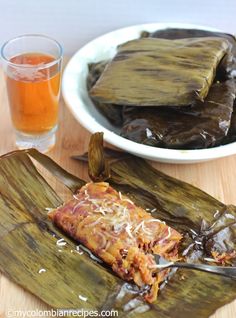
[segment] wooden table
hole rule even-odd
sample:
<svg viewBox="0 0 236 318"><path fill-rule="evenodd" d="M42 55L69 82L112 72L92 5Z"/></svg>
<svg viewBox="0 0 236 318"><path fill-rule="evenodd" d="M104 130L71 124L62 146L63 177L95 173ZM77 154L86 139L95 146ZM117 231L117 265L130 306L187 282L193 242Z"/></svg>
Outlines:
<svg viewBox="0 0 236 318"><path fill-rule="evenodd" d="M236 204L236 155L227 158L199 164L182 165L155 163L155 167L172 176L188 182L204 190L218 199L226 203ZM57 142L55 147L48 155L70 172L83 178L87 178L86 167L70 159L70 155L80 153L86 150L90 135L71 115L61 99L61 111L60 124L57 136ZM0 273L0 317L7 317L7 310L39 310L48 309L47 306L35 297L10 281ZM9 114L3 75L0 69L0 155L15 149L13 132ZM236 301L218 310L211 318L236 318ZM59 186L55 184L56 189Z"/></svg>

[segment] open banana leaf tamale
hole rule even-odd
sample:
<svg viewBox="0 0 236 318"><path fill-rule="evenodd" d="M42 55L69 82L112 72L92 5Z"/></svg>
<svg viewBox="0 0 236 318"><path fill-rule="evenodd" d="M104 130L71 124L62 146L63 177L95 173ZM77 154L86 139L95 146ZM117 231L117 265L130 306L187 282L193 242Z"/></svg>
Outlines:
<svg viewBox="0 0 236 318"><path fill-rule="evenodd" d="M210 89L209 93L204 102L196 102L190 107L170 109L168 108L153 108L148 107L144 108L129 107L125 107L123 113L124 123L121 129L121 135L136 142L153 146L178 149L201 149L219 145L227 135L230 127L235 97L235 84L233 80L229 80L221 83L214 83Z"/></svg>
<svg viewBox="0 0 236 318"><path fill-rule="evenodd" d="M96 182L94 183L88 183L79 190L70 201L49 213L50 219L69 236L76 240L78 243L82 243L93 253L108 265L120 277L126 281L130 282L134 282L139 286L145 300L150 303L156 302L159 286L160 284L168 278L169 270L164 270L159 271L153 254L157 254L169 261L178 261L178 248L182 235L175 230L167 225L162 221L153 217L145 210L137 206L128 198L110 186L108 182Z"/></svg>
<svg viewBox="0 0 236 318"><path fill-rule="evenodd" d="M215 77L217 66L225 56L230 56L231 45L226 39L217 37L207 37L205 38L192 38L176 40L170 40L154 38L143 38L127 42L119 46L117 54L112 61L108 64L100 77L90 91L92 98L100 102L131 106L183 106L190 105L197 100L204 100Z"/></svg>
<svg viewBox="0 0 236 318"><path fill-rule="evenodd" d="M167 281L163 283L156 302L150 305L145 302L137 286L125 282L114 274L110 269L98 260L81 245L66 236L54 226L48 218L47 211L61 206L63 202L35 167L31 157L47 169L75 194L86 182L66 172L48 157L33 150L26 151L16 151L0 157L0 212L1 216L0 265L1 271L16 283L20 285L54 308L63 309L75 309L100 310L117 309L120 317L139 317L181 318L207 318L218 308L231 301L236 297L236 285L233 279L201 272L180 270L172 272ZM120 191L137 205L148 211L152 217L165 221L171 227L182 234L183 238L179 251L189 262L215 262L215 264L235 264L236 234L236 207L227 206L197 188L159 172L143 160L135 157L126 155L116 156L109 165L105 162L102 145L102 134L95 134L91 140L89 150L89 172L93 180L100 181L106 180L116 191Z"/></svg>

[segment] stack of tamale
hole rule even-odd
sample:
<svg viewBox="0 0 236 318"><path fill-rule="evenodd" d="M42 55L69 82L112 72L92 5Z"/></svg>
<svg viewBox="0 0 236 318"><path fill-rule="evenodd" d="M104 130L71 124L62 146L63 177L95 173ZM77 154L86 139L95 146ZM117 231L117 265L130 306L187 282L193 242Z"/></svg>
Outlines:
<svg viewBox="0 0 236 318"><path fill-rule="evenodd" d="M88 84L89 93L94 103L112 123L120 126L122 136L139 143L160 147L179 149L195 149L212 147L234 141L236 134L236 117L233 111L235 96L235 82L232 76L232 72L235 68L236 62L236 39L228 34L198 30L176 29L167 29L150 33L144 32L141 38L124 43L117 48L117 53L112 60L90 65L89 71Z"/></svg>

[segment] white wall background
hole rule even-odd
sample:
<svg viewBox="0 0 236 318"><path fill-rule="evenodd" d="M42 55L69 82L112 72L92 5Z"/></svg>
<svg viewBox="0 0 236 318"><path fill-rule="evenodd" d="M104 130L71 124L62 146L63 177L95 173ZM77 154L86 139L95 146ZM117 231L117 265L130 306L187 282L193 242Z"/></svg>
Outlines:
<svg viewBox="0 0 236 318"><path fill-rule="evenodd" d="M185 22L211 26L219 28L232 33L236 33L236 0L127 0L0 0L0 45L8 39L24 33L39 33L46 34L55 38L64 46L65 54L70 55L85 43L99 35L118 28L135 24L153 22Z"/></svg>

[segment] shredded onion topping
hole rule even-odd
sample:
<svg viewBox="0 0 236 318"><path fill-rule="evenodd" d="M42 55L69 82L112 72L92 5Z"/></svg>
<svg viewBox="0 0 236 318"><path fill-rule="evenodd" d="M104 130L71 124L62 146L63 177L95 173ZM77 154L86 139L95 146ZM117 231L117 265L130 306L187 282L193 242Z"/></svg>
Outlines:
<svg viewBox="0 0 236 318"><path fill-rule="evenodd" d="M85 226L94 227L99 224L99 225L108 226L112 227L110 233L115 237L125 230L127 232L127 236L126 240L131 240L130 242L137 239L137 233L142 236L142 235L147 237L147 239L151 241L154 237L156 232L156 226L151 224L157 223L162 224L167 224L165 222L158 219L155 219L152 217L142 220L133 218L131 219L132 208L126 204L134 205L133 201L123 195L119 190L118 197L110 198L98 198L89 193L88 188L84 188L84 195L81 201L78 202L74 207L72 213L75 213L77 209L83 206L88 206L92 207L86 210L90 215L101 214L100 218L95 218L94 222L92 222ZM168 240L171 236L171 229L172 228L168 227L168 234L164 237L157 240L158 244L162 244L164 241ZM101 237L101 242L102 248L108 248L106 242L106 236ZM154 212L158 209L154 208L152 210L146 209L152 212ZM79 194L74 196L79 201ZM107 230L106 235L110 236ZM60 246L64 245L63 241Z"/></svg>

